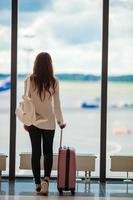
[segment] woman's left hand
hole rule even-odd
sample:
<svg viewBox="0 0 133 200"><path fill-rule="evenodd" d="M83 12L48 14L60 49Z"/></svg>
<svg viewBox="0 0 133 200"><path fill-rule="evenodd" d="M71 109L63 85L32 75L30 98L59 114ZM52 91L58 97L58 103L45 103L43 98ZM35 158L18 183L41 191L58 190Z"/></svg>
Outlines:
<svg viewBox="0 0 133 200"><path fill-rule="evenodd" d="M26 125L24 125L24 128L27 132L28 130L28 126Z"/></svg>

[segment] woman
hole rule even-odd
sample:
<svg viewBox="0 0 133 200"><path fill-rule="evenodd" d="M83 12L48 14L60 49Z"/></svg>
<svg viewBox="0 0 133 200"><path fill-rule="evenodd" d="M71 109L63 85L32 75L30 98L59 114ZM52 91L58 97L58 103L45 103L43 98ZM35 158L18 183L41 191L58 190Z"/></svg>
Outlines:
<svg viewBox="0 0 133 200"><path fill-rule="evenodd" d="M53 162L53 142L55 131L55 117L57 122L61 129L66 128L64 123L60 105L59 92L59 84L58 80L54 77L52 61L51 56L47 53L42 52L38 54L36 58L34 63L33 72L30 77L25 80L25 90L26 92L27 79L30 78L30 86L29 95L34 103L36 114L36 119L46 119L48 120L35 126L34 125L28 126L23 126L29 133L30 138L31 142L32 152L32 159L31 159L33 175L35 180L36 187L36 191L44 194L48 194L48 188L51 171ZM41 144L42 142L42 147L44 159L44 179L41 183L40 176L40 168L41 148Z"/></svg>

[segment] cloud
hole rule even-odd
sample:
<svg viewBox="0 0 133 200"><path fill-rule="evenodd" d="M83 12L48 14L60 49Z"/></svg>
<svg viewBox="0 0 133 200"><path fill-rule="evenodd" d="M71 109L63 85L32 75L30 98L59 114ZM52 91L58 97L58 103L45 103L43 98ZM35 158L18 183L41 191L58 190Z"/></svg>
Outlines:
<svg viewBox="0 0 133 200"><path fill-rule="evenodd" d="M2 51L5 50L3 51L7 50L8 51L10 47L11 34L10 29L11 28L7 27L0 26L0 36L1 42L0 47L0 51Z"/></svg>
<svg viewBox="0 0 133 200"><path fill-rule="evenodd" d="M8 50L2 50L4 51L0 51L0 73L10 73L11 68L10 67L10 63L11 65L10 61L11 57L10 52L10 50L6 51Z"/></svg>
<svg viewBox="0 0 133 200"><path fill-rule="evenodd" d="M18 5L19 11L30 12L34 12L40 10L49 8L51 6L52 0L31 0L33 1L29 0L20 0L20 1L18 0ZM10 11L11 9L11 0L0 0L0 11L6 10Z"/></svg>
<svg viewBox="0 0 133 200"><path fill-rule="evenodd" d="M1 11L0 9L0 26L8 27L11 26L11 14L10 16L11 12L7 10L3 10Z"/></svg>
<svg viewBox="0 0 133 200"><path fill-rule="evenodd" d="M118 38L110 40L109 51L109 74L133 74L133 63L132 59L133 45L133 39L128 38L124 38L120 37L121 38Z"/></svg>
<svg viewBox="0 0 133 200"><path fill-rule="evenodd" d="M0 3L0 11L6 10L10 10L11 8L11 0L7 0L5 1L6 0L1 0Z"/></svg>
<svg viewBox="0 0 133 200"><path fill-rule="evenodd" d="M110 2L110 6L114 9L115 9L119 8L117 9L122 8L129 10L131 9L132 11L133 7L133 1L131 0L116 0L118 1L114 0L111 0Z"/></svg>
<svg viewBox="0 0 133 200"><path fill-rule="evenodd" d="M20 11L24 12L22 11L27 12L34 12L39 11L43 9L44 10L48 9L50 6L51 8L52 0L32 0L32 3L31 0L21 0L23 1L19 1L19 11L22 12Z"/></svg>
<svg viewBox="0 0 133 200"><path fill-rule="evenodd" d="M27 12L27 8L22 10L19 14L18 39L18 72L32 71L33 64L36 54L42 51L48 51L52 56L54 63L56 72L79 72L88 73L101 74L102 40L102 0L91 1L87 0L70 0L64 1L60 0L52 1L44 8L41 0L40 6L36 10L32 9L36 4L32 4L31 12ZM110 8L110 17L109 50L109 74L129 73L133 73L132 64L133 41L132 37L133 31L132 20L133 16L132 11L132 1L127 0L129 6L124 7L126 1L120 0L123 4L116 4L115 1L111 1ZM0 65L5 65L4 59L0 63ZM1 35L5 34L0 32ZM3 45L3 50L5 51Z"/></svg>
<svg viewBox="0 0 133 200"><path fill-rule="evenodd" d="M53 3L52 10L46 10L48 11L38 13L39 18L32 18L32 22L30 27L26 28L22 28L19 32L22 38L19 38L20 44L19 48L23 48L26 44L26 38L23 38L22 34L23 35L28 33L29 35L33 33L34 37L29 42L34 50L32 55L41 51L47 51L51 53L55 62L56 70L58 72L75 72L88 72L92 71L92 73L97 73L101 71L99 66L101 63L100 49L101 41L101 29L100 25L101 21L101 17L100 12L96 12L96 8L94 9L96 3L88 3L88 1L85 1L90 8L90 12L87 12L85 4L79 1L82 6L78 6L78 10L76 10L74 5L75 1L73 0L73 2L67 1L63 7L62 1L59 0ZM92 26L94 31L90 30Z"/></svg>
<svg viewBox="0 0 133 200"><path fill-rule="evenodd" d="M129 0L119 0L116 4L116 1L111 1L112 3L110 7L110 11L109 30L109 73L112 74L133 74L133 63L132 59L133 45L133 28L132 24L133 14L133 1Z"/></svg>
<svg viewBox="0 0 133 200"><path fill-rule="evenodd" d="M132 10L122 7L120 7L113 9L113 7L111 7L110 10L109 26L110 32L110 36L116 38L116 37L120 38L118 37L124 37L122 36L127 37L125 36L130 37L128 36L132 37L133 31L132 20L133 22L133 8Z"/></svg>

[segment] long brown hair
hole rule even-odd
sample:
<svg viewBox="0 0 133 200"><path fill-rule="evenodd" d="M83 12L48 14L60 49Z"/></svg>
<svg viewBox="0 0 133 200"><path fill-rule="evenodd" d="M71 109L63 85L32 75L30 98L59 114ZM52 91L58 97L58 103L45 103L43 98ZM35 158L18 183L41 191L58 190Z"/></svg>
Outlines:
<svg viewBox="0 0 133 200"><path fill-rule="evenodd" d="M45 52L42 52L38 54L35 60L33 70L33 74L31 76L31 80L34 84L34 89L37 90L37 93L42 101L45 99L45 93L47 91L51 97L52 93L50 90L50 88L51 86L53 90L53 94L55 92L56 82L56 80L54 76L52 60L50 54L49 54Z"/></svg>

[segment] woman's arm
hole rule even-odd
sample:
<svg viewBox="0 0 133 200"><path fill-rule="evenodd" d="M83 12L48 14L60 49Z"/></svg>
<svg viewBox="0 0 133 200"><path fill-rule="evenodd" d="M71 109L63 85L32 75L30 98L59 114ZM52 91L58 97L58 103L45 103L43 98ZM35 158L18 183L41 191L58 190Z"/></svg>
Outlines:
<svg viewBox="0 0 133 200"><path fill-rule="evenodd" d="M26 94L27 86L28 79L30 79L30 76L28 76L24 81L24 95L23 96L27 95ZM29 91L28 96L31 97L30 90ZM30 80L30 84L31 86L31 82Z"/></svg>
<svg viewBox="0 0 133 200"><path fill-rule="evenodd" d="M24 95L22 96L23 98L26 94L27 84L27 79L31 77L29 77L25 79L24 84ZM28 132L28 126L24 124L24 126L23 126L26 132L27 130ZM31 96L30 94L30 90L28 95Z"/></svg>
<svg viewBox="0 0 133 200"><path fill-rule="evenodd" d="M65 123L64 125L63 117L61 109L60 97L59 90L59 82L57 79L57 85L56 86L54 96L53 94L54 100L54 111L57 121L58 125L62 128L65 128Z"/></svg>

